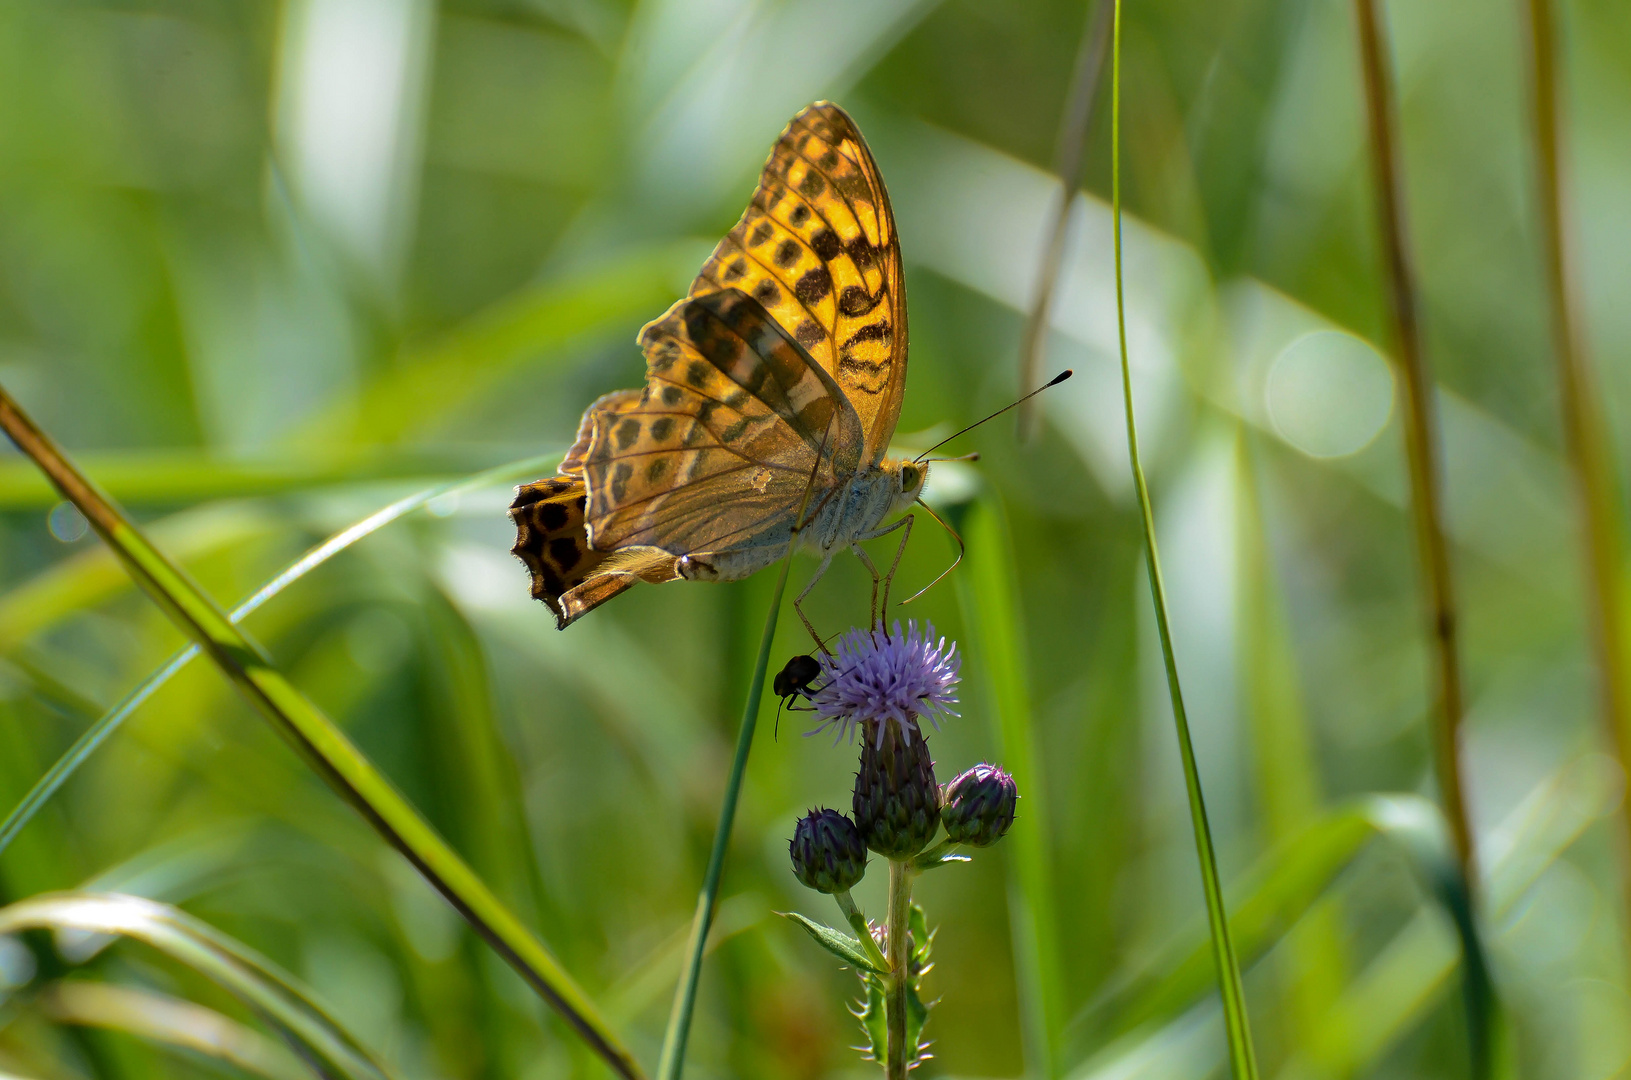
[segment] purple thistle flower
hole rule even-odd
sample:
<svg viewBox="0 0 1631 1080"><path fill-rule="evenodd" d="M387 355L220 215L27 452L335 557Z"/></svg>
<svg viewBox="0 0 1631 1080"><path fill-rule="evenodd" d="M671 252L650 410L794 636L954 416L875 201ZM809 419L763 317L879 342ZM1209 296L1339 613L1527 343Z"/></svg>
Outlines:
<svg viewBox="0 0 1631 1080"><path fill-rule="evenodd" d="M934 628L928 623L921 634L914 619L903 634L898 619L889 634L880 625L869 631L853 629L839 640L834 654L819 658L827 681L811 700L819 720L811 735L831 725L837 728L836 742L848 739L852 725L865 727L881 748L888 724L900 725L902 735L918 731L918 721L925 716L938 728L941 716L956 716L960 660L954 643L948 645L944 636L933 642Z"/></svg>

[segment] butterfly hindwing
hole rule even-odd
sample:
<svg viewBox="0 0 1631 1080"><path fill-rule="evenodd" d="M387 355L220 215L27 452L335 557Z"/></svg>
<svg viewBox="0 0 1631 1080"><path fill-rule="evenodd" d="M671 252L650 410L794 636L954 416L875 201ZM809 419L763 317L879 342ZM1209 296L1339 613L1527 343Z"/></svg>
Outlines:
<svg viewBox="0 0 1631 1080"><path fill-rule="evenodd" d="M690 289L693 297L733 287L751 296L831 375L858 414L864 433L861 460L873 465L881 460L898 420L906 371L906 328L904 278L891 208L876 163L852 120L837 106L819 101L793 118L774 148L747 211L710 257Z"/></svg>
<svg viewBox="0 0 1631 1080"><path fill-rule="evenodd" d="M593 575L607 555L590 547L584 524L587 495L581 476L560 475L520 486L509 512L517 528L517 540L511 551L523 561L531 573L533 598L543 601L555 615L562 629L572 620L561 599ZM601 602L634 583L632 579L601 598Z"/></svg>
<svg viewBox="0 0 1631 1080"><path fill-rule="evenodd" d="M745 544L786 543L796 506L813 475L822 487L855 468L861 424L830 376L752 299L734 289L682 301L641 333L648 360L648 386L640 403L598 413L584 465L589 490L588 527L595 547L606 550L633 543L679 552L714 552ZM847 456L834 452L848 444Z"/></svg>

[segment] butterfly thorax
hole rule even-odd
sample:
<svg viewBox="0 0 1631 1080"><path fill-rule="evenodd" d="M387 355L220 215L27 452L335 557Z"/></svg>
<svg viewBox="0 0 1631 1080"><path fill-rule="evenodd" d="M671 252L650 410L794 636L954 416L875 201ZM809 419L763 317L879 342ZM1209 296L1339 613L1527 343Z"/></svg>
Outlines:
<svg viewBox="0 0 1631 1080"><path fill-rule="evenodd" d="M878 465L865 467L837 487L813 494L809 522L801 532L799 544L801 548L823 554L867 537L886 522L906 510L921 493L927 474L927 465L900 459L886 459Z"/></svg>

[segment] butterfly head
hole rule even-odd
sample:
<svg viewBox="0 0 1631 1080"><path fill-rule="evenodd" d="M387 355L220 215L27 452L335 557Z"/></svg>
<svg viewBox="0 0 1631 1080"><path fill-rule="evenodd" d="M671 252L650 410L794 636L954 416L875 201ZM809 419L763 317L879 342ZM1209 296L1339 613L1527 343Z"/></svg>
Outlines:
<svg viewBox="0 0 1631 1080"><path fill-rule="evenodd" d="M907 510L920 496L926 481L929 467L927 462L903 460L886 460L882 467L894 482L893 498L888 517Z"/></svg>

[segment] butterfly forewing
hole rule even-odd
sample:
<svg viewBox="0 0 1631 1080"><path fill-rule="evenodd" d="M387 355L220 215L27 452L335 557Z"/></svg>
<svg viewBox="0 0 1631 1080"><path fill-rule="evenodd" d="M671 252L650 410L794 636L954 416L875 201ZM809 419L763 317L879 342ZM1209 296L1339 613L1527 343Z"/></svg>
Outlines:
<svg viewBox="0 0 1631 1080"><path fill-rule="evenodd" d="M849 116L831 103L816 103L797 115L777 142L746 213L709 259L690 289L693 297L735 287L753 297L834 379L858 415L865 435L860 457L868 465L881 461L898 419L905 380L906 352L905 296L899 248L888 197L872 155Z"/></svg>

